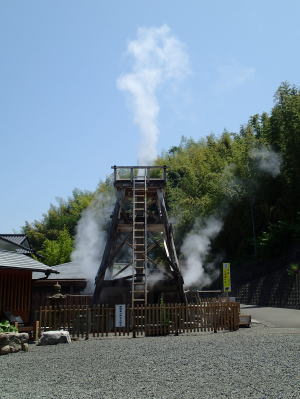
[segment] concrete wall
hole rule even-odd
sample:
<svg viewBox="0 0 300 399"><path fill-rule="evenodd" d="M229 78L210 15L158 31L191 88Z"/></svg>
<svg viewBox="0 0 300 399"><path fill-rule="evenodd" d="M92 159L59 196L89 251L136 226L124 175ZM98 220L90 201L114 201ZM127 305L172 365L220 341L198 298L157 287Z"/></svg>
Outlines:
<svg viewBox="0 0 300 399"><path fill-rule="evenodd" d="M265 306L281 307L286 308L300 309L300 274L299 272L289 277L286 268L240 285L234 290L234 294L241 303Z"/></svg>

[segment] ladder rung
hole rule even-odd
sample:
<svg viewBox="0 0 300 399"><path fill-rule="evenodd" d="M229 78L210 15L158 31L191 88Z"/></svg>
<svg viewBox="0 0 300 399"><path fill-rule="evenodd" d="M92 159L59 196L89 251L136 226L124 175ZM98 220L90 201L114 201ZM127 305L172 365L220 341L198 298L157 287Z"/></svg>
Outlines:
<svg viewBox="0 0 300 399"><path fill-rule="evenodd" d="M141 301L145 302L145 299L135 298L133 298L133 301Z"/></svg>

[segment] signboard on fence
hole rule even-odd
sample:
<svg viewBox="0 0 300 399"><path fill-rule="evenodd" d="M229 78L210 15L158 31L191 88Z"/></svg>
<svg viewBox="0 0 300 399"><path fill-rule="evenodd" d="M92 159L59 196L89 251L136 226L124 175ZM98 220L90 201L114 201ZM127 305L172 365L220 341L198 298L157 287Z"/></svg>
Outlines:
<svg viewBox="0 0 300 399"><path fill-rule="evenodd" d="M124 304L118 304L116 305L115 306L115 327L125 327L126 325L126 305Z"/></svg>
<svg viewBox="0 0 300 399"><path fill-rule="evenodd" d="M224 292L230 292L231 290L231 282L230 267L230 263L223 263L223 286Z"/></svg>

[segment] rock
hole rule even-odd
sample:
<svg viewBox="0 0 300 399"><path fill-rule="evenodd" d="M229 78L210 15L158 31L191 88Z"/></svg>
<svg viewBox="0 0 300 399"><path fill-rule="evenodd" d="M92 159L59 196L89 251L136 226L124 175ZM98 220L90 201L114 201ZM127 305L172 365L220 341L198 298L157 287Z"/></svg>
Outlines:
<svg viewBox="0 0 300 399"><path fill-rule="evenodd" d="M27 333L16 333L12 332L14 333L1 333L0 336L0 355L10 353L17 352L21 350L28 351L28 343L29 337Z"/></svg>
<svg viewBox="0 0 300 399"><path fill-rule="evenodd" d="M0 355L5 355L10 353L10 347L11 346L8 345L0 347Z"/></svg>
<svg viewBox="0 0 300 399"><path fill-rule="evenodd" d="M29 339L29 334L24 332L22 333L18 333L18 336L21 341L21 343L28 343Z"/></svg>
<svg viewBox="0 0 300 399"><path fill-rule="evenodd" d="M38 343L38 345L55 345L61 343L71 343L71 339L68 331L59 330L61 331L51 331L43 332L40 339Z"/></svg>
<svg viewBox="0 0 300 399"><path fill-rule="evenodd" d="M5 346L9 344L9 337L7 333L0 333L0 347L1 347Z"/></svg>
<svg viewBox="0 0 300 399"><path fill-rule="evenodd" d="M26 352L28 352L29 348L29 344L25 342L22 342L22 350Z"/></svg>
<svg viewBox="0 0 300 399"><path fill-rule="evenodd" d="M22 349L22 345L21 341L17 335L11 335L9 338L9 344L11 352L17 352L21 350Z"/></svg>

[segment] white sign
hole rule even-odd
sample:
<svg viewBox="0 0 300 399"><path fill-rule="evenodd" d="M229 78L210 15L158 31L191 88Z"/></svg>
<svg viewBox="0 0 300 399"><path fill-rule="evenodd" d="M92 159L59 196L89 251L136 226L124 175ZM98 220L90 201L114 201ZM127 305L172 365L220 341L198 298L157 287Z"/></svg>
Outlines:
<svg viewBox="0 0 300 399"><path fill-rule="evenodd" d="M115 306L115 327L125 327L126 325L126 305L124 304L118 304L116 305Z"/></svg>

